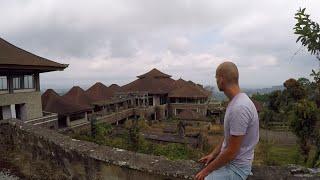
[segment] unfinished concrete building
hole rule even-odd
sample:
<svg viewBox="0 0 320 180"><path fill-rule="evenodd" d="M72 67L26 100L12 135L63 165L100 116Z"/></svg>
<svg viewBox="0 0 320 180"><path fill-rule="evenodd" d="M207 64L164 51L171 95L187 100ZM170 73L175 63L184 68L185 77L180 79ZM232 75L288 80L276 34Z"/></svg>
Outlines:
<svg viewBox="0 0 320 180"><path fill-rule="evenodd" d="M156 69L152 69L152 70L137 77L138 79L121 87L115 84L108 87L101 83L100 82L96 83L85 91L79 87L74 87L64 95L62 96L67 102L82 108L84 110L93 109L92 114L87 111L88 116L85 118L95 116L99 122L116 123L122 122L130 118L142 118L146 120L165 120L169 118L178 118L184 117L185 114L192 114L192 120L207 120L208 98L210 97L211 93L203 88L201 85L193 83L192 81L186 81L182 79L176 80L172 79L170 75L164 73ZM78 124L76 119L73 123L65 123L67 127L83 124L83 118L80 118ZM74 107L75 111L74 113L77 113L77 108ZM43 101L48 101L48 99L43 98ZM61 100L55 102L61 104ZM85 124L89 124L88 120Z"/></svg>
<svg viewBox="0 0 320 180"><path fill-rule="evenodd" d="M31 123L35 125L40 125L55 128L57 127L57 115L55 114L44 112L42 111L40 87L40 74L51 71L64 70L68 65L55 62L33 54L13 45L1 38L0 39L0 120L7 119L19 119L27 123Z"/></svg>
<svg viewBox="0 0 320 180"><path fill-rule="evenodd" d="M123 93L142 92L146 93L146 102L144 102L147 106L151 106L155 108L154 116L153 114L152 119L161 120L166 119L170 117L175 117L183 111L186 110L192 110L201 115L197 117L205 116L207 112L207 102L209 97L211 93L206 90L202 87L192 82L188 82L182 79L176 80L172 79L171 76L164 73L156 69L152 69L152 70L142 75L138 76L137 75L138 79L122 87L121 90Z"/></svg>

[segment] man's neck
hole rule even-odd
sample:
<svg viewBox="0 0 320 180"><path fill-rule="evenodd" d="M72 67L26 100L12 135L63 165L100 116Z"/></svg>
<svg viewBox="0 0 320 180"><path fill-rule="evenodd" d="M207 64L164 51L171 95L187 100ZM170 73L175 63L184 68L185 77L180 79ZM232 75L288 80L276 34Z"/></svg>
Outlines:
<svg viewBox="0 0 320 180"><path fill-rule="evenodd" d="M241 92L240 87L236 85L235 86L231 86L227 88L226 89L224 92L224 94L228 97L230 101L238 94Z"/></svg>

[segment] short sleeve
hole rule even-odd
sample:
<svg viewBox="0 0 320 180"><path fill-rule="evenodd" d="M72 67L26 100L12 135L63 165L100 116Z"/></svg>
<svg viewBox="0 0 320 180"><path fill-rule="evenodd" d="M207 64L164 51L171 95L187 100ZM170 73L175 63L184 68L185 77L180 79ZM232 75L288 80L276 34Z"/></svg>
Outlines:
<svg viewBox="0 0 320 180"><path fill-rule="evenodd" d="M250 118L250 112L248 108L244 106L236 106L232 111L229 117L230 119L229 118L230 135L240 136L246 134L248 126L249 126Z"/></svg>

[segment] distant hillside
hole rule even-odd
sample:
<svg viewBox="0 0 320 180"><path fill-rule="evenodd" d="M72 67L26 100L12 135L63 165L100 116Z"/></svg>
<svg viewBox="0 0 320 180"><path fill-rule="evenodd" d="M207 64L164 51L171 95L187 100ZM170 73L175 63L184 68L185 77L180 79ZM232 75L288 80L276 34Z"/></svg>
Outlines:
<svg viewBox="0 0 320 180"><path fill-rule="evenodd" d="M253 94L257 93L264 94L272 92L278 90L284 90L284 86L280 85L281 86L273 86L269 88L253 89L247 88L249 89L243 89L244 92L251 96Z"/></svg>
<svg viewBox="0 0 320 180"><path fill-rule="evenodd" d="M248 96L252 96L250 95L257 93L264 94L272 92L278 90L283 90L284 88L285 87L281 85L279 86L273 86L269 88L256 88L258 89L252 88L246 88L242 89ZM211 91L212 93L213 91L213 98L218 101L222 101L227 99L223 92L220 92L216 87L210 86L205 86L206 89Z"/></svg>

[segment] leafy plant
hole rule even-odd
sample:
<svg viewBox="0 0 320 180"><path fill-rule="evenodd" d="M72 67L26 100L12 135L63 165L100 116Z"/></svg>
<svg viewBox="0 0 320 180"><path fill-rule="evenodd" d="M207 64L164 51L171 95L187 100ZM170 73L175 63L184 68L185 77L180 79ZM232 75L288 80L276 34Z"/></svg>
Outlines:
<svg viewBox="0 0 320 180"><path fill-rule="evenodd" d="M316 55L317 59L320 60L320 28L319 24L315 22L310 19L310 15L305 13L306 8L300 8L294 17L297 21L294 28L292 28L296 31L294 33L298 35L299 35L296 41L297 42L301 42L303 46L307 47L308 53L309 51L312 55Z"/></svg>

